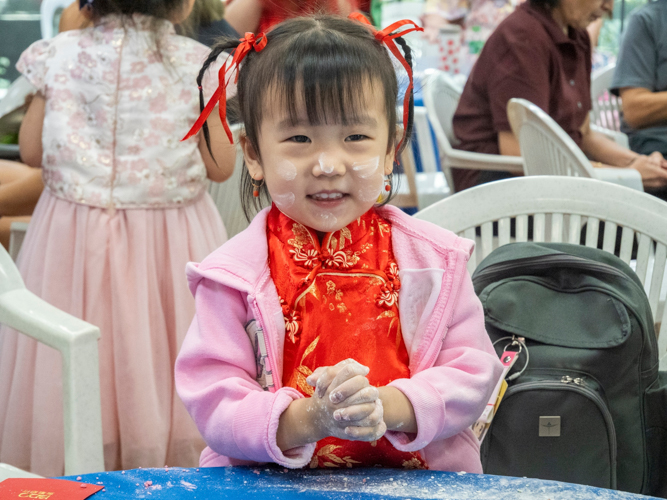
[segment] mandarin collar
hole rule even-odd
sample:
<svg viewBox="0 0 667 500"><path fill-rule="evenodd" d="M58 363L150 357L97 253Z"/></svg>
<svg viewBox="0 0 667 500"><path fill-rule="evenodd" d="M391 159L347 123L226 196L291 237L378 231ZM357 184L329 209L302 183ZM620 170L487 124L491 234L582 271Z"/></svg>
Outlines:
<svg viewBox="0 0 667 500"><path fill-rule="evenodd" d="M533 6L529 0L519 6L518 9L524 9L529 14L539 20L546 30L549 35L557 45L566 44L586 45L583 39L585 30L578 30L568 26L568 34L566 35L547 9L540 7ZM588 36L586 32L586 37Z"/></svg>
<svg viewBox="0 0 667 500"><path fill-rule="evenodd" d="M317 231L293 220L281 211L274 203L268 216L277 218L279 230L274 229L270 223L267 228L284 244L290 244L294 237L309 237L308 243L316 250L324 254L334 254L342 242L347 247L351 247L368 235L370 232L374 231L372 221L378 217L374 207L346 226L333 232L325 233L320 244Z"/></svg>

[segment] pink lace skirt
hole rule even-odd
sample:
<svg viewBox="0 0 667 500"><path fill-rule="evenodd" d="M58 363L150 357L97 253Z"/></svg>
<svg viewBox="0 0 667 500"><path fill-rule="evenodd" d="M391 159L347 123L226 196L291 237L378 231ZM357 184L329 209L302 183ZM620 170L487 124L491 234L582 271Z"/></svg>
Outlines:
<svg viewBox="0 0 667 500"><path fill-rule="evenodd" d="M27 288L54 306L100 327L101 337L99 344L104 450L106 470L169 466L197 466L204 443L176 393L173 380L173 367L179 349L194 314L194 301L187 286L184 267L188 261L200 261L226 240L226 233L218 212L208 194L195 203L181 208L119 210L112 217L107 210L71 203L44 192L35 211L18 260L18 265ZM61 366L60 353L4 327L0 332L0 461L47 476L63 475L64 453Z"/></svg>

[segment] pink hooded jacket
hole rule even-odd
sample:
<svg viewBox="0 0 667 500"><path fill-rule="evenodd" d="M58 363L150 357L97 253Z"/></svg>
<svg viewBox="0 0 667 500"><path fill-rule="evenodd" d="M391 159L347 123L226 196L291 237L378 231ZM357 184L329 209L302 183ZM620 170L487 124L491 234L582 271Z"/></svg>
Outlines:
<svg viewBox="0 0 667 500"><path fill-rule="evenodd" d="M286 467L297 468L309 464L315 448L315 443L282 452L276 442L279 417L292 401L303 396L293 388L281 387L285 326L278 295L269 271L266 229L267 209L259 213L248 228L211 254L200 264L188 263L187 276L196 304L196 314L176 362L176 389L209 447L201 454L200 465L206 467L274 462ZM391 431L384 434L399 451L420 451L431 469L482 473L479 444L470 427L481 414L501 374L502 366L485 331L482 306L475 294L466 264L474 244L434 225L414 218L391 206L378 207L379 214L391 223L393 251L400 270L399 312L405 344L409 354L411 378L394 380L390 385L404 392L414 408L418 427L417 435Z"/></svg>

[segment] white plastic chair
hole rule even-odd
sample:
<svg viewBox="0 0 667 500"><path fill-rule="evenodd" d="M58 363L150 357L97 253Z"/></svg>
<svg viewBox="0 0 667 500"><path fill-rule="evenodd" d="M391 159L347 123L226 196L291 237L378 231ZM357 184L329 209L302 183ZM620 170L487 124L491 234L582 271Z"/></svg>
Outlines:
<svg viewBox="0 0 667 500"><path fill-rule="evenodd" d="M249 224L245 217L241 207L240 188L240 184L244 168L244 158L242 150L240 146L239 139L243 127L242 123L231 126L231 129L236 147L236 160L233 173L231 177L223 183L211 182L208 189L222 218L229 238L237 234L246 228Z"/></svg>
<svg viewBox="0 0 667 500"><path fill-rule="evenodd" d="M511 99L508 104L508 116L513 131L519 142L525 165L525 175L549 175L576 176L594 178L623 185L643 192L643 186L639 172L629 168L594 168L578 146L553 119L538 107L524 99Z"/></svg>
<svg viewBox="0 0 667 500"><path fill-rule="evenodd" d="M390 203L399 207L414 207L421 209L450 195L451 191L443 172L436 170L435 151L431 137L431 133L425 108L420 106L414 108L414 135L416 139L422 162L423 172L417 172L414 152L411 143L405 147L400 159L403 173L393 173L398 185L398 191ZM402 119L402 108L398 108L398 116Z"/></svg>
<svg viewBox="0 0 667 500"><path fill-rule="evenodd" d="M65 474L70 475L104 471L98 351L99 329L54 307L27 290L17 268L7 252L0 246L0 322L40 342L60 351L62 358L62 372L65 454ZM3 465L1 474L24 477L26 473L12 473L11 468Z"/></svg>
<svg viewBox="0 0 667 500"><path fill-rule="evenodd" d="M475 153L454 149L453 145L459 144L453 132L452 122L462 90L452 77L441 71L430 69L424 72L423 97L429 120L433 128L440 151L441 168L445 175L449 186L453 186L450 168L507 171L517 173L523 173L523 160L519 157Z"/></svg>
<svg viewBox="0 0 667 500"><path fill-rule="evenodd" d="M41 34L43 39L49 39L53 37L56 31L55 22L55 18L58 11L63 9L73 2L70 0L42 0L40 8L40 18Z"/></svg>
<svg viewBox="0 0 667 500"><path fill-rule="evenodd" d="M616 65L614 63L594 71L591 76L591 96L592 102L591 123L612 131L620 131L621 123L620 119L622 108L622 99L608 91L611 87Z"/></svg>
<svg viewBox="0 0 667 500"><path fill-rule="evenodd" d="M617 239L617 227L622 229L619 257L630 265L635 238L638 243L635 271L647 291L656 326L662 370L667 368L667 319L664 306L660 299L667 260L667 203L653 196L624 187L593 179L570 177L536 176L510 179L482 185L460 192L417 213L414 217L432 222L472 240L476 240L476 229L480 228L481 236L468 264L468 270L472 273L480 262L496 248L513 241L528 241L528 221L531 216L533 223L532 242L563 242L580 245L581 231L585 224L585 246L597 248L599 235L603 240L602 250L614 253ZM516 225L514 239L509 232L512 218ZM493 223L497 223L497 238L493 234Z"/></svg>

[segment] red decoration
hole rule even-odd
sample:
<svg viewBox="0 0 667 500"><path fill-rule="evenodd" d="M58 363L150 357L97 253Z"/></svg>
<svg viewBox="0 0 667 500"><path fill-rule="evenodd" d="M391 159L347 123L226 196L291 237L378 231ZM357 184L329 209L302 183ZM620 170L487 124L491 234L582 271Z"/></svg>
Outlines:
<svg viewBox="0 0 667 500"><path fill-rule="evenodd" d="M3 500L22 500L26 499L45 500L83 500L89 497L105 487L102 485L96 485L67 480L55 479L29 478L11 478L3 480L0 484L0 498Z"/></svg>

